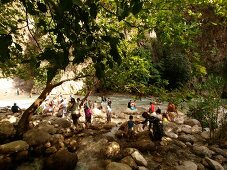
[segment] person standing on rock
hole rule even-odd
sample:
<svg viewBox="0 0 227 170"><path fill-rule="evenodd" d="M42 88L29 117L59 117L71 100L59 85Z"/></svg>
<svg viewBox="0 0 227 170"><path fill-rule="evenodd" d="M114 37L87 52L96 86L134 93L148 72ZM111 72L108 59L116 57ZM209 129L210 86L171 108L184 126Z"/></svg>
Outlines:
<svg viewBox="0 0 227 170"><path fill-rule="evenodd" d="M156 112L155 111L155 107L154 102L150 102L149 112L152 113Z"/></svg>
<svg viewBox="0 0 227 170"><path fill-rule="evenodd" d="M169 116L170 120L170 121L174 121L176 116L178 116L178 114L175 104L174 104L171 102L169 102L167 108L167 115Z"/></svg>
<svg viewBox="0 0 227 170"><path fill-rule="evenodd" d="M110 123L111 121L112 114L112 110L110 106L108 105L107 104L107 109L106 113L107 119L107 123Z"/></svg>
<svg viewBox="0 0 227 170"><path fill-rule="evenodd" d="M86 123L85 124L87 129L90 125L91 123L92 112L91 111L91 101L89 100L90 101L85 101L84 107L85 119Z"/></svg>
<svg viewBox="0 0 227 170"><path fill-rule="evenodd" d="M127 127L128 131L127 129L127 135L128 141L134 140L135 136L134 130L134 126L135 124L133 120L133 116L131 114L129 117L129 121L127 123Z"/></svg>

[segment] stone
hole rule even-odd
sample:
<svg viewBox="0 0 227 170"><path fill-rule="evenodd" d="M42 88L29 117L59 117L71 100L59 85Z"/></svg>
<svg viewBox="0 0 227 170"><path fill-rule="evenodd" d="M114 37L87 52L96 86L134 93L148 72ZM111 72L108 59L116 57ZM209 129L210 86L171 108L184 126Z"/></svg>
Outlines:
<svg viewBox="0 0 227 170"><path fill-rule="evenodd" d="M152 142L150 138L148 139L143 139L134 141L136 142L131 142L130 146L137 149L141 151L148 151L148 150L150 151L155 150L155 146L154 142Z"/></svg>
<svg viewBox="0 0 227 170"><path fill-rule="evenodd" d="M26 150L29 148L29 144L28 146L27 142L20 140L16 141L15 141L1 145L0 146L0 154L10 154Z"/></svg>
<svg viewBox="0 0 227 170"><path fill-rule="evenodd" d="M55 125L51 125L47 123L43 124L45 123L42 123L38 125L37 129L42 130L40 131L44 131L50 134L54 134L58 131L57 130L54 126Z"/></svg>
<svg viewBox="0 0 227 170"><path fill-rule="evenodd" d="M215 170L224 170L223 166L219 163L218 162L211 159L207 157L205 159L207 162L211 167L212 168Z"/></svg>
<svg viewBox="0 0 227 170"><path fill-rule="evenodd" d="M148 170L146 167L142 166L138 166L138 170Z"/></svg>
<svg viewBox="0 0 227 170"><path fill-rule="evenodd" d="M58 127L63 128L67 128L71 127L71 122L64 118L55 118L51 123L54 125L58 125Z"/></svg>
<svg viewBox="0 0 227 170"><path fill-rule="evenodd" d="M192 130L193 135L195 133L201 133L202 131L202 127L197 125L194 125L191 130Z"/></svg>
<svg viewBox="0 0 227 170"><path fill-rule="evenodd" d="M213 157L211 156L215 153L214 152L210 150L205 146L198 145L194 145L193 148L193 152L197 155L202 156L206 157L205 156L209 157Z"/></svg>
<svg viewBox="0 0 227 170"><path fill-rule="evenodd" d="M212 146L211 148L210 146L210 149L218 154L220 154L226 158L227 158L227 152L226 152L223 150L217 147Z"/></svg>
<svg viewBox="0 0 227 170"><path fill-rule="evenodd" d="M208 131L203 131L201 134L202 137L207 140L210 139L210 132Z"/></svg>
<svg viewBox="0 0 227 170"><path fill-rule="evenodd" d="M120 151L120 145L116 142L109 142L106 147L105 146L102 150L103 155L107 157L108 158L112 158L116 156Z"/></svg>
<svg viewBox="0 0 227 170"><path fill-rule="evenodd" d="M176 139L178 138L178 135L173 132L166 132L165 135L171 138Z"/></svg>
<svg viewBox="0 0 227 170"><path fill-rule="evenodd" d="M45 152L45 153L49 155L54 153L57 152L57 148L54 146L47 148Z"/></svg>
<svg viewBox="0 0 227 170"><path fill-rule="evenodd" d="M181 125L180 128L181 132L183 132L187 134L191 134L192 132L192 127L188 125Z"/></svg>
<svg viewBox="0 0 227 170"><path fill-rule="evenodd" d="M44 160L43 170L44 169L48 169L61 170L65 169L70 170L74 170L76 167L78 160L77 154L75 153L71 153L67 150L63 149L58 151L54 154Z"/></svg>
<svg viewBox="0 0 227 170"><path fill-rule="evenodd" d="M187 145L181 141L177 140L174 140L174 143L178 146L182 148L187 148Z"/></svg>
<svg viewBox="0 0 227 170"><path fill-rule="evenodd" d="M221 164L222 164L227 160L221 155L216 155L212 157L214 158L214 160Z"/></svg>
<svg viewBox="0 0 227 170"><path fill-rule="evenodd" d="M185 121L184 119L184 124L187 125L191 126L192 127L196 125L200 127L201 127L201 123L196 119L186 119Z"/></svg>
<svg viewBox="0 0 227 170"><path fill-rule="evenodd" d="M26 132L23 136L23 140L27 142L30 146L37 145L42 145L46 143L51 140L51 135L48 133L39 129L34 128Z"/></svg>
<svg viewBox="0 0 227 170"><path fill-rule="evenodd" d="M128 165L133 169L138 169L138 167L136 163L132 157L131 156L127 156L123 158L123 160L122 158L120 162Z"/></svg>
<svg viewBox="0 0 227 170"><path fill-rule="evenodd" d="M185 161L181 164L183 165L176 166L175 169L176 170L197 170L197 166L194 162L190 161Z"/></svg>
<svg viewBox="0 0 227 170"><path fill-rule="evenodd" d="M8 157L0 157L0 169L3 170L8 170L12 169L12 164L13 166L12 159L11 158L7 156Z"/></svg>
<svg viewBox="0 0 227 170"><path fill-rule="evenodd" d="M112 162L108 164L106 168L106 170L132 170L132 168L126 164L122 163L114 162Z"/></svg>
<svg viewBox="0 0 227 170"><path fill-rule="evenodd" d="M188 142L193 143L197 142L197 140L193 135L187 134L182 134L177 138L180 140L184 142Z"/></svg>
<svg viewBox="0 0 227 170"><path fill-rule="evenodd" d="M23 150L25 151L21 151L17 153L16 154L14 160L17 161L23 161L28 160L29 156L29 154L28 150Z"/></svg>
<svg viewBox="0 0 227 170"><path fill-rule="evenodd" d="M0 142L6 139L7 138L13 137L15 135L16 131L13 125L14 124L9 123L11 122L6 121L5 122L1 122L0 125Z"/></svg>
<svg viewBox="0 0 227 170"><path fill-rule="evenodd" d="M139 151L136 151L131 154L131 155L133 159L134 159L137 164L137 165L142 166L148 167L147 166L148 164L146 160L143 156Z"/></svg>

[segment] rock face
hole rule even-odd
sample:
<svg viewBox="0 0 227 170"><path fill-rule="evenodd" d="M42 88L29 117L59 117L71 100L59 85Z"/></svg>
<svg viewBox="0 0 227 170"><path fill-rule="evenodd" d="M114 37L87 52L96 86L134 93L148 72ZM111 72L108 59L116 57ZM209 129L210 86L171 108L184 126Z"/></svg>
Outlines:
<svg viewBox="0 0 227 170"><path fill-rule="evenodd" d="M211 157L212 155L213 153L214 155L214 152L210 150L205 146L196 145L194 146L193 147L193 152L198 155L200 156L204 156Z"/></svg>
<svg viewBox="0 0 227 170"><path fill-rule="evenodd" d="M138 167L136 163L132 157L131 156L127 156L123 158L120 162L128 165L133 169L138 169Z"/></svg>
<svg viewBox="0 0 227 170"><path fill-rule="evenodd" d="M32 129L26 132L23 136L23 140L27 142L28 144L32 146L33 145L42 145L51 140L51 135L48 133L39 129L34 129L36 128Z"/></svg>
<svg viewBox="0 0 227 170"><path fill-rule="evenodd" d="M77 164L78 160L77 154L75 153L70 153L69 151L65 150L60 150L45 160L44 161L43 169L54 170L74 170Z"/></svg>
<svg viewBox="0 0 227 170"><path fill-rule="evenodd" d="M185 121L184 119L184 124L187 125L191 126L192 127L196 125L199 125L197 126L201 127L201 124L198 120L194 119L186 119Z"/></svg>
<svg viewBox="0 0 227 170"><path fill-rule="evenodd" d="M108 164L106 168L106 170L132 170L132 168L126 164L122 163L114 162L112 162Z"/></svg>
<svg viewBox="0 0 227 170"><path fill-rule="evenodd" d="M0 146L0 154L9 154L18 152L26 150L30 147L29 146L25 141L19 140L17 141L15 141L1 145Z"/></svg>

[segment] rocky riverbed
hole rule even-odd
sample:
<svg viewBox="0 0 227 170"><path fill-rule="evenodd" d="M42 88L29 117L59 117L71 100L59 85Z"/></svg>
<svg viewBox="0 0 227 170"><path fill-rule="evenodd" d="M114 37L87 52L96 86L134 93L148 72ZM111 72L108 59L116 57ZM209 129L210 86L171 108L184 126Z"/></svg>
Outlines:
<svg viewBox="0 0 227 170"><path fill-rule="evenodd" d="M165 122L164 127L165 135L161 141L154 141L150 138L150 134L147 129L143 130L140 123L135 127L136 133L135 140L129 142L125 135L124 128L129 115L133 114L135 120L142 121L141 113L147 109L150 99L145 99L137 102L138 108L137 112L130 112L126 108L129 98L119 97L111 97L113 104L113 114L112 123L106 124L106 117L104 112L98 112L94 113L91 125L87 130L84 125L84 117L80 117L80 126L77 128L74 127L71 120L66 118L60 118L51 116L33 115L32 119L30 123L31 129L25 133L21 139L14 139L15 127L21 115L17 114L13 115L7 107L0 108L0 165L1 169L31 170L52 169L61 170L65 169L86 170L144 170L161 169L165 170L174 169L180 170L213 169L222 170L227 169L227 140L222 141L220 145L216 144L214 145L208 144L209 138L209 132L202 129L199 121L194 119L187 118L184 113L180 112L178 117L175 122ZM164 109L167 105L163 104L160 108ZM90 99L99 100L97 96Z"/></svg>

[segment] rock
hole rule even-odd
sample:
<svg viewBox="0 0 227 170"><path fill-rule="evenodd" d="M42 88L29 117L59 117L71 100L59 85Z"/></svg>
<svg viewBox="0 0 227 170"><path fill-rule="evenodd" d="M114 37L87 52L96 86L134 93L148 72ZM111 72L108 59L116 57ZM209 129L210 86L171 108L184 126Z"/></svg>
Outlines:
<svg viewBox="0 0 227 170"><path fill-rule="evenodd" d="M191 130L192 130L192 133L201 133L202 131L202 127L197 125L194 125Z"/></svg>
<svg viewBox="0 0 227 170"><path fill-rule="evenodd" d="M192 132L192 127L188 125L181 125L180 127L180 131L186 133L187 134L191 134Z"/></svg>
<svg viewBox="0 0 227 170"><path fill-rule="evenodd" d="M7 138L13 137L15 135L16 131L13 125L14 124L9 123L11 122L5 121L7 122L1 122L0 125L0 142L6 139Z"/></svg>
<svg viewBox="0 0 227 170"><path fill-rule="evenodd" d="M26 150L22 151L21 151L17 153L16 154L14 160L17 161L24 161L28 159L29 157L29 152Z"/></svg>
<svg viewBox="0 0 227 170"><path fill-rule="evenodd" d="M208 131L203 131L201 134L202 137L207 140L210 139L210 132Z"/></svg>
<svg viewBox="0 0 227 170"><path fill-rule="evenodd" d="M112 162L108 164L106 168L106 170L132 170L132 168L126 164L122 163L114 162Z"/></svg>
<svg viewBox="0 0 227 170"><path fill-rule="evenodd" d="M224 170L223 166L219 163L218 162L211 159L207 157L205 159L207 162L211 167L212 168L215 170Z"/></svg>
<svg viewBox="0 0 227 170"><path fill-rule="evenodd" d="M138 170L148 170L146 167L142 166L138 166Z"/></svg>
<svg viewBox="0 0 227 170"><path fill-rule="evenodd" d="M51 123L54 125L59 125L57 126L63 128L67 128L71 127L71 122L66 119L62 118L55 118Z"/></svg>
<svg viewBox="0 0 227 170"><path fill-rule="evenodd" d="M76 167L78 160L77 154L75 153L71 153L68 151L64 149L57 152L46 159L44 161L43 169L48 169L53 170L51 169L58 170L74 170Z"/></svg>
<svg viewBox="0 0 227 170"><path fill-rule="evenodd" d="M127 108L123 113L124 113L129 115L138 114L138 110L137 109L133 110L132 110L129 108Z"/></svg>
<svg viewBox="0 0 227 170"><path fill-rule="evenodd" d="M146 160L140 152L136 151L131 154L131 155L133 159L134 159L137 164L137 165L141 166L145 166L145 168L148 164Z"/></svg>
<svg viewBox="0 0 227 170"><path fill-rule="evenodd" d="M54 126L47 123L43 124L45 123L42 123L38 125L37 129L44 131L50 134L54 134L58 131L57 130Z"/></svg>
<svg viewBox="0 0 227 170"><path fill-rule="evenodd" d="M120 139L126 136L126 132L121 130L117 130L115 133L115 136Z"/></svg>
<svg viewBox="0 0 227 170"><path fill-rule="evenodd" d="M176 166L175 169L178 170L197 170L197 166L194 162L190 161L185 161L181 164L183 165Z"/></svg>
<svg viewBox="0 0 227 170"><path fill-rule="evenodd" d="M201 127L201 123L196 119L186 119L185 121L184 119L184 124L188 125L192 127L196 125L200 127Z"/></svg>
<svg viewBox="0 0 227 170"><path fill-rule="evenodd" d="M184 134L182 134L177 138L180 140L184 142L188 142L193 143L197 142L197 140L193 135L187 134L188 135Z"/></svg>
<svg viewBox="0 0 227 170"><path fill-rule="evenodd" d="M221 164L222 164L227 160L221 155L216 155L212 157L214 158L214 160Z"/></svg>
<svg viewBox="0 0 227 170"><path fill-rule="evenodd" d="M48 133L44 131L34 128L26 132L23 136L23 140L27 142L30 146L37 145L42 145L46 143L51 140L51 135Z"/></svg>
<svg viewBox="0 0 227 170"><path fill-rule="evenodd" d="M205 156L209 157L213 157L211 156L215 153L213 151L209 150L206 146L196 145L194 146L193 147L193 152L197 155L202 156L206 157Z"/></svg>
<svg viewBox="0 0 227 170"><path fill-rule="evenodd" d="M178 140L174 140L174 143L178 146L182 148L187 148L187 145L183 143L183 142Z"/></svg>
<svg viewBox="0 0 227 170"><path fill-rule="evenodd" d="M173 132L166 132L165 135L171 138L176 139L178 138L178 135Z"/></svg>
<svg viewBox="0 0 227 170"><path fill-rule="evenodd" d="M53 146L48 148L47 148L45 152L45 153L49 155L54 153L58 151L57 150L55 146Z"/></svg>
<svg viewBox="0 0 227 170"><path fill-rule="evenodd" d="M1 170L8 170L12 169L12 164L13 166L12 159L10 157L6 157L0 156L0 164Z"/></svg>
<svg viewBox="0 0 227 170"><path fill-rule="evenodd" d="M120 162L128 165L133 169L137 169L138 168L136 163L132 157L131 156L127 156L123 158Z"/></svg>
<svg viewBox="0 0 227 170"><path fill-rule="evenodd" d="M17 141L15 141L1 145L0 146L0 154L9 154L18 152L26 150L30 147L29 146L25 141L19 140Z"/></svg>
<svg viewBox="0 0 227 170"><path fill-rule="evenodd" d="M223 150L219 148L213 146L209 148L211 149L211 150L219 154L220 154L226 158L227 158L227 152L226 152Z"/></svg>
<svg viewBox="0 0 227 170"><path fill-rule="evenodd" d="M107 157L108 158L112 158L116 156L120 151L120 145L116 142L109 142L106 147L105 146L102 150L103 155Z"/></svg>
<svg viewBox="0 0 227 170"><path fill-rule="evenodd" d="M150 138L148 139L144 139L136 140L135 142L131 142L131 145L130 146L134 148L136 148L141 151L148 151L148 150L150 151L155 150L155 146L154 142L152 142Z"/></svg>

